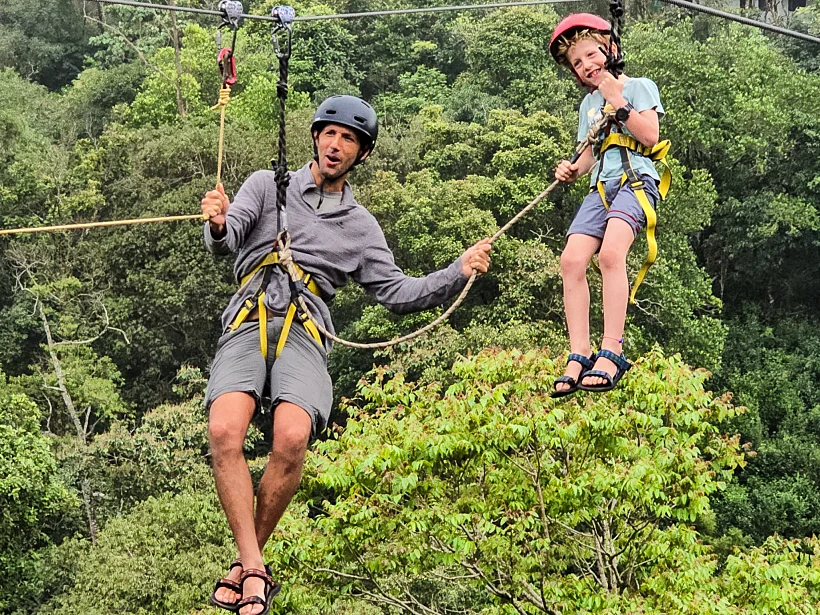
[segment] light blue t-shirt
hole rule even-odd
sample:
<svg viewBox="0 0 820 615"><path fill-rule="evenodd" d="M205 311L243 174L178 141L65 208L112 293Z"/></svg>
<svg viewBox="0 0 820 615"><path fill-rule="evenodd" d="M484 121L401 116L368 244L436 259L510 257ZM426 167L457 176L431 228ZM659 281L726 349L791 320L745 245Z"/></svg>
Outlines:
<svg viewBox="0 0 820 615"><path fill-rule="evenodd" d="M663 117L664 113L657 85L652 80L645 78L630 78L624 83L623 96L638 112L654 108L658 114L659 120ZM578 142L583 140L603 108L605 101L600 91L596 89L585 97L579 110ZM594 186L597 180L606 181L622 177L623 171L623 166L620 153L617 148L611 148L604 154L603 167L599 177L598 168L602 161L597 161L591 170L590 185ZM645 157L631 153L632 166L637 174L647 174L659 181L660 177L652 161ZM633 136L625 127L621 128L616 125L612 132L617 132L621 130L628 135Z"/></svg>

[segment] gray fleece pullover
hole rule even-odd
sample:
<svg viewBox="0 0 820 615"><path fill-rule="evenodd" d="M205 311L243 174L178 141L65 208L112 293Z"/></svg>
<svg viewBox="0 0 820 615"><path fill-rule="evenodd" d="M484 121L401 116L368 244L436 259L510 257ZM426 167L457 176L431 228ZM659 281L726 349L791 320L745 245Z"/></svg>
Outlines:
<svg viewBox="0 0 820 615"><path fill-rule="evenodd" d="M328 211L315 210L303 197L315 184L309 164L292 173L287 194L287 215L294 261L313 277L321 289L323 299L308 292L305 296L312 313L330 331L335 333L327 304L350 278L360 284L384 306L398 314L423 310L440 305L463 289L469 278L462 273L460 257L446 268L421 278L408 277L398 268L377 220L354 199L350 186L345 183L340 205ZM234 272L238 280L244 277L272 250L277 231L276 186L273 171L263 170L254 173L244 182L228 210L225 223L226 235L218 240L211 235L209 222L204 225L205 244L209 251L218 255L236 253ZM281 268L275 267L266 291L266 307L276 313L285 314L290 300L288 276ZM263 276L260 270L252 281L233 296L222 316L223 331L232 322L244 301L253 295ZM326 347L329 352L331 345L328 340Z"/></svg>

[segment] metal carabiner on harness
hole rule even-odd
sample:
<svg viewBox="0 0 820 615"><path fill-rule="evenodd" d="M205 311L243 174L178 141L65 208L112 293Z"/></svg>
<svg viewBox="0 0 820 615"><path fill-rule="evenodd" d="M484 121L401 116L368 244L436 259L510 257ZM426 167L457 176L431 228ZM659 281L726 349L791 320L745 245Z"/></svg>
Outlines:
<svg viewBox="0 0 820 615"><path fill-rule="evenodd" d="M295 19L296 15L294 8L290 6L285 5L274 7L271 12L271 16L277 20L274 25L272 40L276 56L280 58L289 58L291 53L292 33L292 25ZM284 46L280 45L278 31L283 31L287 33L286 43Z"/></svg>

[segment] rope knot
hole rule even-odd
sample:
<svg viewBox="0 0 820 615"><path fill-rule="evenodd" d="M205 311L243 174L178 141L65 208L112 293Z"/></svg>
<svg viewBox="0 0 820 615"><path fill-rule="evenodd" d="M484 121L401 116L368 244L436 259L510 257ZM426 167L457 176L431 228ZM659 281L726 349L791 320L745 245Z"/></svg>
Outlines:
<svg viewBox="0 0 820 615"><path fill-rule="evenodd" d="M289 186L290 176L286 165L278 164L275 169L275 180L278 188L286 188Z"/></svg>
<svg viewBox="0 0 820 615"><path fill-rule="evenodd" d="M220 89L218 102L210 109L213 110L218 110L225 107L229 104L231 91L230 86L226 84Z"/></svg>
<svg viewBox="0 0 820 615"><path fill-rule="evenodd" d="M290 273L293 268L294 263L291 248L291 239L288 231L284 230L278 235L276 242L276 248L279 255L279 264Z"/></svg>

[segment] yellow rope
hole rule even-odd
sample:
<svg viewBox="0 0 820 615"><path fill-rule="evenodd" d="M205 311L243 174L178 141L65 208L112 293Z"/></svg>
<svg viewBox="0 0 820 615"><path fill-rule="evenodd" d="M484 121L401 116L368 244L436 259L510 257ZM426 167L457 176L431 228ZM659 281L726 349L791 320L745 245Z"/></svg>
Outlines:
<svg viewBox="0 0 820 615"><path fill-rule="evenodd" d="M41 232L48 232L128 225L190 220L208 220L209 216L202 214L185 215L145 218L127 219L111 221L83 223L37 227L31 227L0 230L0 235L25 234ZM225 111L230 99L230 89L229 85L224 85L220 90L218 103L213 106L212 110L221 109L218 151L217 186L221 183L222 163L224 144Z"/></svg>
<svg viewBox="0 0 820 615"><path fill-rule="evenodd" d="M220 109L220 125L218 147L217 186L221 183L222 163L223 158L225 122L226 108L230 101L230 95L231 91L229 86L226 84L221 87L218 102L210 110Z"/></svg>
<svg viewBox="0 0 820 615"><path fill-rule="evenodd" d="M0 235L23 234L31 233L83 229L114 226L164 222L190 220L207 220L208 218L202 214L185 215L129 219L110 221L71 224L39 227L31 227L11 229L4 229L0 230Z"/></svg>

